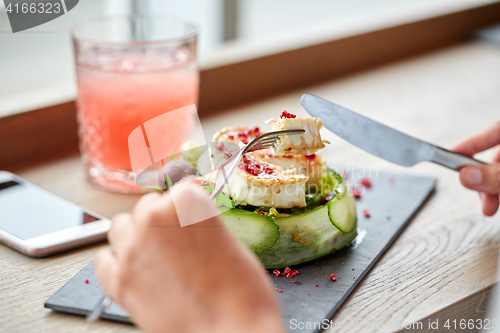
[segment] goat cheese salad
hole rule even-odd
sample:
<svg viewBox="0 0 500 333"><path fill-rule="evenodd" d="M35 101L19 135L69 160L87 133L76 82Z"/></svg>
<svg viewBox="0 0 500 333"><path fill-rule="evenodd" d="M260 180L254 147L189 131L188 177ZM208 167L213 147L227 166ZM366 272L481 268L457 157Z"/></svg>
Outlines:
<svg viewBox="0 0 500 333"><path fill-rule="evenodd" d="M302 134L282 136L272 148L255 151L245 155L216 201L218 205L227 208L220 216L229 230L256 254L266 268L279 268L310 261L341 249L350 243L357 236L357 225L356 206L353 196L349 193L344 179L337 173L325 165L325 160L318 151L325 147L326 141L322 140L320 132L322 121L313 117L301 118L284 111L278 119L271 119L267 121L272 131L301 128L306 131ZM219 158L223 161L231 158L233 154L224 149L224 144L241 147L262 134L258 127L225 127L215 134L212 140L217 149L212 149L212 159ZM197 169L198 175L203 175L203 183L210 192L214 172L210 170L203 170L204 158L202 154L193 154L192 148L182 155L184 160L188 161ZM194 144L186 143L185 147L190 147Z"/></svg>

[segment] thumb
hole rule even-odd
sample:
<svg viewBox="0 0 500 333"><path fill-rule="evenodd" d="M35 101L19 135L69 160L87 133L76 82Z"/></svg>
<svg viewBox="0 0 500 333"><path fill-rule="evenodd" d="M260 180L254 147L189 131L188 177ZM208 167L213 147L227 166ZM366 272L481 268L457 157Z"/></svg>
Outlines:
<svg viewBox="0 0 500 333"><path fill-rule="evenodd" d="M179 222L182 227L204 221L210 220L203 224L204 226L211 225L220 225L219 219L211 219L213 217L220 215L222 212L215 208L214 201L209 199L209 195L206 191L199 187L189 183L187 184L179 184L173 187L170 192L175 208Z"/></svg>
<svg viewBox="0 0 500 333"><path fill-rule="evenodd" d="M496 164L487 164L481 165L467 166L463 167L460 171L460 180L463 185L467 188L474 190L492 194L500 194L500 164L498 163Z"/></svg>

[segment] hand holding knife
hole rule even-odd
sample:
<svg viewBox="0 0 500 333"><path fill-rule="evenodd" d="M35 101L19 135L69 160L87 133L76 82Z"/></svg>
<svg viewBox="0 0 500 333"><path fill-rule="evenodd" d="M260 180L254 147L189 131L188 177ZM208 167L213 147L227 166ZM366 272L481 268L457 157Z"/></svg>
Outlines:
<svg viewBox="0 0 500 333"><path fill-rule="evenodd" d="M485 163L470 157L456 153L420 140L405 134L361 115L336 104L310 94L304 94L301 99L302 106L314 117L322 119L326 128L348 142L374 155L396 164L409 167L424 161L430 161L452 169L457 170L466 165Z"/></svg>
<svg viewBox="0 0 500 333"><path fill-rule="evenodd" d="M500 204L499 194L500 190L500 163L500 147L493 159L493 164L488 164L465 155L442 148L407 135L329 101L310 94L304 94L301 99L303 107L314 117L322 119L326 128L345 140L358 147L376 156L396 164L409 167L424 161L430 161L460 172L460 180L465 187L478 191L483 202L483 213L487 216L493 216L498 209ZM500 121L490 129L479 135L468 139L454 149L456 150L471 155L500 145ZM476 167L463 168L475 165Z"/></svg>

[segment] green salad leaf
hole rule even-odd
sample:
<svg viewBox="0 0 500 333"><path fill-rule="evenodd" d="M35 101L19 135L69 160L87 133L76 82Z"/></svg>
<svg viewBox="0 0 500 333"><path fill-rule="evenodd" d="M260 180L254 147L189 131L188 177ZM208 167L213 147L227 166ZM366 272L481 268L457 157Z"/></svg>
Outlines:
<svg viewBox="0 0 500 333"><path fill-rule="evenodd" d="M223 193L221 193L215 198L215 203L218 208L235 208L236 206L234 200ZM203 189L207 191L209 193L213 193L215 189L215 185L207 185L209 186L204 186Z"/></svg>
<svg viewBox="0 0 500 333"><path fill-rule="evenodd" d="M173 185L173 183L169 175L166 175L165 184L166 182L166 189L169 190Z"/></svg>

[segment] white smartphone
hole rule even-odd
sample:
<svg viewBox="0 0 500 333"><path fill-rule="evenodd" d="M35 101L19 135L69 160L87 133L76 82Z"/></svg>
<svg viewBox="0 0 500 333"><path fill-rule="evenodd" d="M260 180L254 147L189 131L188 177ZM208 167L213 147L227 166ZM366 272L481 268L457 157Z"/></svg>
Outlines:
<svg viewBox="0 0 500 333"><path fill-rule="evenodd" d="M0 242L26 255L34 257L42 257L94 243L104 241L111 224L109 220L46 191L11 173L4 171L0 171Z"/></svg>

